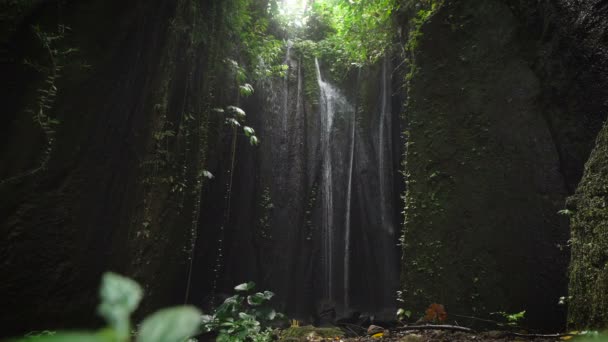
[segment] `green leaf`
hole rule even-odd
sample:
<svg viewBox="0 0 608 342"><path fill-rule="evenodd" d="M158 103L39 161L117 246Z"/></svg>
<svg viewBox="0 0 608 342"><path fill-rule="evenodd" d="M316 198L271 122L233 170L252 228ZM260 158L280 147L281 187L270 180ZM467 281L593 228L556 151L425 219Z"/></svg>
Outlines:
<svg viewBox="0 0 608 342"><path fill-rule="evenodd" d="M236 118L243 119L247 116L246 115L245 111L238 107L234 106L228 106L227 108L230 113L232 113L238 117Z"/></svg>
<svg viewBox="0 0 608 342"><path fill-rule="evenodd" d="M273 298L275 294L273 292L269 291L264 291L263 294L265 299L268 300L272 299L272 296Z"/></svg>
<svg viewBox="0 0 608 342"><path fill-rule="evenodd" d="M236 119L232 118L227 118L226 121L226 123L232 127L239 127L240 125L240 124Z"/></svg>
<svg viewBox="0 0 608 342"><path fill-rule="evenodd" d="M253 282L246 282L248 283L243 283L239 285L235 286L235 288L234 289L239 292L244 292L253 290L255 287L255 283Z"/></svg>
<svg viewBox="0 0 608 342"><path fill-rule="evenodd" d="M203 173L203 176L209 179L213 179L214 177L212 173L207 170L203 170L202 175Z"/></svg>
<svg viewBox="0 0 608 342"><path fill-rule="evenodd" d="M251 295L248 296L247 299L248 304L254 306L258 306L262 304L266 301L266 299L263 293L259 293L258 291L258 293Z"/></svg>
<svg viewBox="0 0 608 342"><path fill-rule="evenodd" d="M246 126L244 127L243 128L244 132L247 137L249 137L255 134L255 132L253 128Z"/></svg>
<svg viewBox="0 0 608 342"><path fill-rule="evenodd" d="M100 291L101 304L98 307L97 311L116 332L119 339L124 340L129 337L130 329L129 315L137 308L142 297L142 291L140 286L134 281L130 279L114 273L108 272L103 275Z"/></svg>
<svg viewBox="0 0 608 342"><path fill-rule="evenodd" d="M408 310L403 310L405 309L401 308L397 311L397 318L401 320L405 318L410 318L412 313Z"/></svg>
<svg viewBox="0 0 608 342"><path fill-rule="evenodd" d="M16 340L12 340L12 342L115 342L117 341L116 337L109 334L104 334L93 332L56 332L58 333L27 337L20 339Z"/></svg>
<svg viewBox="0 0 608 342"><path fill-rule="evenodd" d="M254 135L253 134L250 138L250 143L252 146L256 146L259 145L259 139Z"/></svg>
<svg viewBox="0 0 608 342"><path fill-rule="evenodd" d="M251 95L254 93L254 89L252 85L248 83L247 82L246 84L239 86L239 91L241 95L246 97Z"/></svg>
<svg viewBox="0 0 608 342"><path fill-rule="evenodd" d="M239 312L239 314L238 315L241 320L255 320L255 317L251 315L244 312Z"/></svg>
<svg viewBox="0 0 608 342"><path fill-rule="evenodd" d="M148 317L142 322L141 327L136 340L138 342L182 342L198 333L199 327L202 322L201 316L201 312L195 308L190 306L184 306L180 307L174 307L160 310Z"/></svg>

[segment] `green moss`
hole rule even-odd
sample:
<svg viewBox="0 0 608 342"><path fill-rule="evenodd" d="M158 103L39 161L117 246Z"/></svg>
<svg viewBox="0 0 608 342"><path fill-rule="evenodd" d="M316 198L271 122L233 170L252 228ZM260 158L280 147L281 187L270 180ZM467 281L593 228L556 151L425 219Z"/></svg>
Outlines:
<svg viewBox="0 0 608 342"><path fill-rule="evenodd" d="M608 123L598 137L596 146L585 167L585 173L574 196L568 199L568 208L574 213L571 217L571 243L572 249L570 271L569 296L569 314L568 321L573 327L608 328Z"/></svg>
<svg viewBox="0 0 608 342"><path fill-rule="evenodd" d="M312 326L304 326L302 327L291 327L281 332L279 340L282 341L307 341L312 339L310 338L327 338L342 337L344 336L344 332L338 328L333 327L329 327L319 328Z"/></svg>

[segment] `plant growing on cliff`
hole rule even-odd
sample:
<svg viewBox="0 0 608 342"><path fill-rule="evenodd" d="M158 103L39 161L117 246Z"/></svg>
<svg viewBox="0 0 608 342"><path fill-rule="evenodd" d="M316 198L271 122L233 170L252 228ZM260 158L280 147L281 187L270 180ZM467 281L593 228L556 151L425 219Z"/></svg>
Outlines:
<svg viewBox="0 0 608 342"><path fill-rule="evenodd" d="M138 306L143 294L140 286L132 280L113 273L105 273L103 277L99 294L101 302L97 310L98 314L104 318L107 324L106 328L96 331L85 331L45 332L13 341L16 342L125 342L129 341L142 342L183 342L198 333L202 321L200 311L190 306L182 306L162 309L145 318L137 328L137 333L132 338L130 315Z"/></svg>
<svg viewBox="0 0 608 342"><path fill-rule="evenodd" d="M33 122L37 125L43 134L45 143L38 165L34 168L12 177L0 181L0 186L6 184L15 182L25 177L32 176L46 169L49 162L55 146L55 135L60 122L57 118L52 116L51 112L54 107L57 96L59 91L57 83L61 77L63 69L67 63L69 56L78 51L77 49L62 46L62 42L70 28L64 25L60 24L55 32L50 33L43 30L38 26L33 26L32 30L38 42L45 52L46 56L46 62L38 62L28 59L24 59L24 64L36 70L44 79L36 91L37 95L35 104L26 110L32 117Z"/></svg>

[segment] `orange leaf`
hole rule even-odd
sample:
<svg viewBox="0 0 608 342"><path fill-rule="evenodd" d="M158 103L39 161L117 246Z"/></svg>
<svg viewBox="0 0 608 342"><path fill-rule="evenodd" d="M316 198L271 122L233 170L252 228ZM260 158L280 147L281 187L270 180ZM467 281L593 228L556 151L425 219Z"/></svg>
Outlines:
<svg viewBox="0 0 608 342"><path fill-rule="evenodd" d="M442 322L446 320L447 318L447 313L445 310L444 306L440 304L433 303L426 309L424 318L423 319L424 321L433 322Z"/></svg>

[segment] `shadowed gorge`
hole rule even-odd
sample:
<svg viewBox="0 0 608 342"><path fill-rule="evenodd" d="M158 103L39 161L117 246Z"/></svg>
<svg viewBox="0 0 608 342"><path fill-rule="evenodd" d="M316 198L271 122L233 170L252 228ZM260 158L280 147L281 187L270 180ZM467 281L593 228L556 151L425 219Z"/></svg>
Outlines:
<svg viewBox="0 0 608 342"><path fill-rule="evenodd" d="M603 0L553 1L495 0L235 0L31 1L9 0L0 5L1 72L5 86L0 96L4 108L0 121L0 295L0 339L30 334L23 341L47 341L47 329L63 342L64 330L77 329L81 341L183 341L187 339L229 341L369 340L414 341L511 341L521 337L555 342L565 337L586 341L578 334L608 330L607 178L608 56L608 5Z"/></svg>

